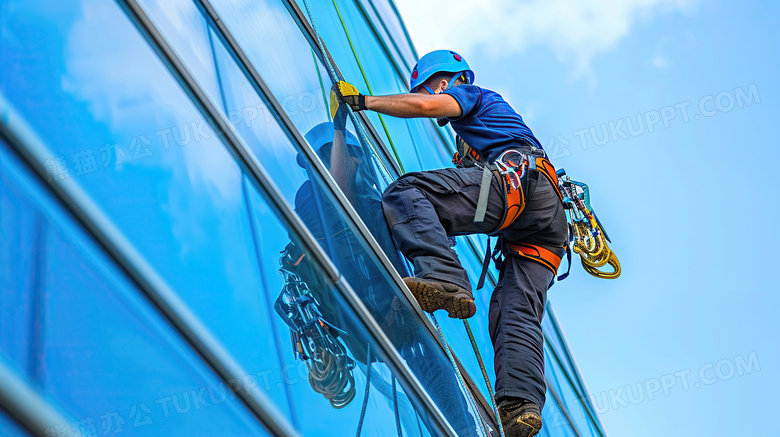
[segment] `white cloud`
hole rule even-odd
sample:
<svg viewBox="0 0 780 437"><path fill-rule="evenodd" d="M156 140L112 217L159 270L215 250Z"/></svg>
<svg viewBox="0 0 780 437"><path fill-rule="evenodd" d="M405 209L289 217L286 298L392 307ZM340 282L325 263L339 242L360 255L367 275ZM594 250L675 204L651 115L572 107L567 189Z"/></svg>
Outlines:
<svg viewBox="0 0 780 437"><path fill-rule="evenodd" d="M482 50L494 55L518 54L533 46L544 46L556 54L559 59L573 65L575 77L589 72L592 59L597 55L609 52L626 36L637 21L647 20L658 14L678 10L689 10L698 0L530 0L526 1L508 0L455 0L439 2L412 0L396 0L418 50L422 54L434 49L448 48L461 52L466 56L476 50Z"/></svg>

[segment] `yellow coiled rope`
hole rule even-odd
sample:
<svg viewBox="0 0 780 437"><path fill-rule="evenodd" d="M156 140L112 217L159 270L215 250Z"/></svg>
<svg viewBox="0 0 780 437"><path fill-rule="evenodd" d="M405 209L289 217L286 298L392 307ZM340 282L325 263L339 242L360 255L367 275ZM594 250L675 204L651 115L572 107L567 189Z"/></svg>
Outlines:
<svg viewBox="0 0 780 437"><path fill-rule="evenodd" d="M608 246L608 238L592 210L589 199L589 190L586 184L579 182L573 181L561 171L558 178L560 191L564 198L564 203L566 207L567 218L571 226L573 249L581 258L581 263L586 272L596 277L604 279L615 279L621 275L621 266L616 256ZM609 265L613 271L603 271L599 268Z"/></svg>

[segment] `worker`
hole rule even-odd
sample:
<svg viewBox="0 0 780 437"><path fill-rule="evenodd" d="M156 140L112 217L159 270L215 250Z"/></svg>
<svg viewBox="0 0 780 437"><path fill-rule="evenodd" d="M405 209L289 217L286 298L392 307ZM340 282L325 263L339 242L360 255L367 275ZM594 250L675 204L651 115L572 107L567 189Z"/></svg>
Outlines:
<svg viewBox="0 0 780 437"><path fill-rule="evenodd" d="M449 237L471 234L497 235L501 242L497 247L504 255L489 307L489 329L495 353L496 395L499 413L506 436L535 436L542 427L541 413L545 400L542 320L548 291L566 247L568 228L554 170L540 144L518 113L496 92L474 85L475 74L461 55L449 50L437 50L423 56L412 70L408 95L362 96L354 86L342 81L334 84L333 91L355 111L369 110L401 118L436 118L441 126L449 122L457 135L458 153L453 160L459 167L405 174L384 190L382 205L393 239L414 267L414 276L403 279L424 311L446 310L450 317L465 319L473 316L476 310L470 281L449 241Z"/></svg>
<svg viewBox="0 0 780 437"><path fill-rule="evenodd" d="M428 357L427 343L420 340L427 338L423 327L414 322L411 308L403 306L396 296L383 286L382 273L370 259L337 209L334 201L327 200L326 190L319 187L310 164L300 153L296 162L309 176L296 193L294 204L295 211L329 255L368 310L386 333L397 350L450 423L464 437L477 437L475 420L468 411L468 406L462 394L444 388L457 387L458 381L452 372L445 371ZM341 104L331 122L323 122L310 129L304 137L317 153L329 172L398 272L409 272L389 233L381 205L382 194L371 171L371 166L358 140L346 127L348 112L347 105ZM357 319L345 316L329 292L331 284L325 284L318 272L303 254L302 244L291 243L286 250L296 251L292 258L299 261L291 270L303 279L321 304L320 310L326 319L348 333L341 338L356 360L364 364L379 359L379 355L367 356L366 338ZM322 393L338 400L345 397L344 391L352 389L352 385L333 385L340 390L334 393ZM380 390L390 387L372 379ZM293 242L298 239L292 234Z"/></svg>

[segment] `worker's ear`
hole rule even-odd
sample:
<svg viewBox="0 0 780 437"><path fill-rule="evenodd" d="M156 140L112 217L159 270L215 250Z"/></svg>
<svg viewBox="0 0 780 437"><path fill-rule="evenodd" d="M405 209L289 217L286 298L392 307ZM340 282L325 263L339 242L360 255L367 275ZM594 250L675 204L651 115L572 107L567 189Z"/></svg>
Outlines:
<svg viewBox="0 0 780 437"><path fill-rule="evenodd" d="M448 87L448 81L445 79L441 79L440 82L439 89L440 87L440 92L444 92Z"/></svg>

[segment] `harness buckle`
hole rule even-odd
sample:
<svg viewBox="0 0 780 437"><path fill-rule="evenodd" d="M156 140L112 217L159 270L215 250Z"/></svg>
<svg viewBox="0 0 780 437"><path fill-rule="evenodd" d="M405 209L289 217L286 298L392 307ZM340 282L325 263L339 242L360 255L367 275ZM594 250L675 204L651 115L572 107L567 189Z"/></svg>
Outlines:
<svg viewBox="0 0 780 437"><path fill-rule="evenodd" d="M497 170L510 184L512 190L518 190L522 185L522 179L530 165L531 161L526 154L514 149L510 149L503 152L493 163Z"/></svg>

